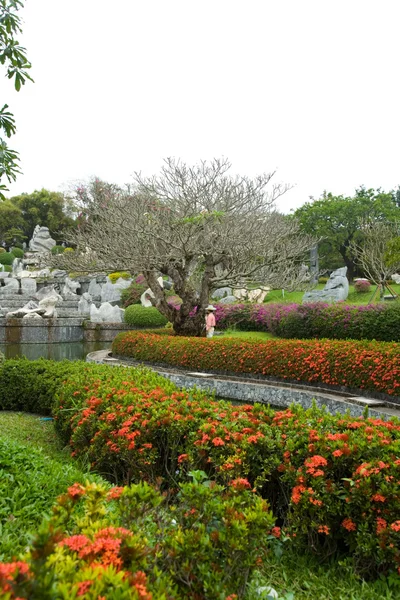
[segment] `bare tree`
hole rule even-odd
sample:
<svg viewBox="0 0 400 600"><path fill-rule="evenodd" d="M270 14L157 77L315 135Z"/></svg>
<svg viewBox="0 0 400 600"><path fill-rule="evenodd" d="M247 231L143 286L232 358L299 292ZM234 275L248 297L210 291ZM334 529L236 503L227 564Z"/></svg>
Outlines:
<svg viewBox="0 0 400 600"><path fill-rule="evenodd" d="M396 254L393 250L400 235L400 224L385 222L370 222L362 225L363 239L361 243L352 243L352 249L357 261L368 278L380 288L382 296L388 281L394 273L400 269L400 252Z"/></svg>
<svg viewBox="0 0 400 600"><path fill-rule="evenodd" d="M133 185L123 190L95 180L90 193L80 194L85 198L87 219L69 241L76 246L76 252L56 257L58 266L86 270L127 270L133 273L142 272L154 295L153 303L173 324L175 331L180 334L200 335L203 327L205 309L212 291L221 286L241 287L249 282L288 289L304 282L307 276L303 264L309 250L316 243L314 238L300 234L296 221L279 214L274 207L275 201L290 188L286 185L271 183L274 173L262 175L254 179L227 175L231 164L226 160L214 160L210 163L204 162L192 167L173 159L167 159L159 176L147 178L136 172ZM169 277L182 301L179 312L168 304L165 291L156 280L160 274Z"/></svg>

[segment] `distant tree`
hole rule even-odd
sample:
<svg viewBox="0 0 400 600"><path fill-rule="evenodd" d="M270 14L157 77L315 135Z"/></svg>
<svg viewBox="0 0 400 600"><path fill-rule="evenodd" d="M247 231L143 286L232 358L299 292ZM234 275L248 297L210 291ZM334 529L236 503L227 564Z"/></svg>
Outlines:
<svg viewBox="0 0 400 600"><path fill-rule="evenodd" d="M62 241L65 238L63 232L74 225L74 219L69 214L69 202L65 198L63 194L42 189L26 195L26 193L10 198L9 202L19 210L22 216L23 221L22 230L27 239L31 239L35 226L39 225L48 227L53 237L58 241Z"/></svg>
<svg viewBox="0 0 400 600"><path fill-rule="evenodd" d="M368 222L390 222L400 218L400 208L396 203L396 197L394 192L386 193L380 190L367 189L361 186L352 197L334 196L325 192L321 198L305 204L294 212L294 217L299 220L303 232L312 233L322 239L320 246L321 262L321 267L328 269L338 268L340 260L347 266L349 279L353 279L357 266L353 243L360 243L363 238L362 224Z"/></svg>
<svg viewBox="0 0 400 600"><path fill-rule="evenodd" d="M362 226L363 237L361 243L352 242L352 250L357 260L368 278L377 285L381 285L381 294L383 296L384 286L395 272L400 270L400 225L395 223L379 222L369 222Z"/></svg>
<svg viewBox="0 0 400 600"><path fill-rule="evenodd" d="M95 180L89 190L79 190L85 219L70 240L77 248L76 252L53 257L53 261L60 266L88 271L103 270L107 271L124 270L142 274L154 295L152 302L173 325L178 334L201 335L206 307L212 290L224 286L242 287L247 283L260 283L274 287L295 287L304 281L304 270L301 265L315 241L312 235L300 234L297 222L277 213L274 207L275 200L288 190L288 186L271 183L273 173L260 176L254 179L228 175L230 164L225 160L216 160L191 167L173 159L167 159L160 175L149 178L136 174L134 187L124 190ZM167 301L167 294L157 281L160 274L169 278L173 283L175 293L183 300L180 309L173 308Z"/></svg>
<svg viewBox="0 0 400 600"><path fill-rule="evenodd" d="M16 36L22 32L21 25L21 20L17 13L19 9L23 7L23 2L19 0L0 0L0 64L5 65L7 78L14 80L14 87L18 92L27 80L33 81L27 71L32 67L26 56L26 50L18 43ZM13 114L8 109L8 105L4 104L0 109L0 199L4 199L3 191L7 191L7 186L1 182L5 178L10 183L15 180L20 171L18 163L19 161L18 152L9 148L1 133L8 138L15 134L16 128Z"/></svg>
<svg viewBox="0 0 400 600"><path fill-rule="evenodd" d="M21 210L11 202L8 200L0 201L0 244L5 243L10 244L16 237L16 241L20 242L24 238L23 230L24 222Z"/></svg>

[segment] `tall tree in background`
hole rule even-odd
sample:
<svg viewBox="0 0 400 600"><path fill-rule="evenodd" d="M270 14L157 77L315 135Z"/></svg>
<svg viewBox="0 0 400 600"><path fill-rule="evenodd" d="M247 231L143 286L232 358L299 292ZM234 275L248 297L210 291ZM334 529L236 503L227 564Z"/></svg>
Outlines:
<svg viewBox="0 0 400 600"><path fill-rule="evenodd" d="M321 267L327 269L334 269L344 263L348 269L348 276L350 280L354 277L357 265L354 249L354 243L361 244L363 237L362 224L367 223L397 221L400 217L400 208L397 203L395 192L385 193L381 190L367 189L361 186L352 197L336 196L326 193L319 199L305 204L294 212L294 217L300 221L302 231L314 234L323 240L320 245Z"/></svg>
<svg viewBox="0 0 400 600"><path fill-rule="evenodd" d="M21 25L21 20L18 14L18 10L23 7L23 2L19 0L0 0L0 63L6 67L6 74L8 78L14 80L14 87L18 92L27 80L33 81L27 71L32 67L26 56L26 50L18 43L16 36L22 32ZM0 199L4 199L3 192L8 189L4 182L4 178L10 183L14 181L20 172L18 152L9 148L6 141L3 137L9 138L17 132L13 115L8 109L8 105L4 104L0 109Z"/></svg>
<svg viewBox="0 0 400 600"><path fill-rule="evenodd" d="M74 226L74 220L70 214L70 207L68 201L63 194L44 189L37 190L30 194L23 194L10 198L9 203L18 209L22 218L21 228L23 234L27 240L31 239L35 226L39 225L48 227L52 236L58 241L64 240L64 231Z"/></svg>
<svg viewBox="0 0 400 600"><path fill-rule="evenodd" d="M222 286L241 287L249 282L290 289L304 283L305 273L302 264L307 258L307 253L316 242L312 235L300 234L297 222L276 212L274 205L275 200L288 190L288 186L271 182L274 173L262 175L254 179L228 175L230 164L227 160L216 160L191 167L173 159L167 159L160 175L149 178L136 174L134 187L124 190L95 180L89 190L78 190L87 219L69 239L77 248L75 252L53 257L54 264L70 269L88 271L107 271L124 270L143 274L154 295L153 303L173 324L175 331L180 334L201 335L205 311L212 290ZM158 281L160 274L169 278L173 283L175 292L183 300L179 311L168 304L165 291Z"/></svg>

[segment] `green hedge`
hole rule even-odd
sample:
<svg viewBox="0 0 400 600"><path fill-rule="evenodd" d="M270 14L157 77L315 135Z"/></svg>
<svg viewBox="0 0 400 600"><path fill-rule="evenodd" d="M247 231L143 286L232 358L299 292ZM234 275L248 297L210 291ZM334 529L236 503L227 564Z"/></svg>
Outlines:
<svg viewBox="0 0 400 600"><path fill-rule="evenodd" d="M24 252L21 248L15 247L13 247L12 250L12 254L17 258L23 258L24 254Z"/></svg>
<svg viewBox="0 0 400 600"><path fill-rule="evenodd" d="M126 308L124 315L124 319L127 324L132 326L139 327L148 328L160 326L161 327L166 325L168 321L155 307L144 307L141 305L131 305Z"/></svg>
<svg viewBox="0 0 400 600"><path fill-rule="evenodd" d="M302 382L323 383L327 385L370 390L394 396L400 396L400 344L385 342L331 340L292 340L244 341L238 338L216 338L211 340L191 337L161 335L139 331L132 331L118 334L112 344L113 353L140 361L160 363L188 368L194 371L203 371L250 374Z"/></svg>

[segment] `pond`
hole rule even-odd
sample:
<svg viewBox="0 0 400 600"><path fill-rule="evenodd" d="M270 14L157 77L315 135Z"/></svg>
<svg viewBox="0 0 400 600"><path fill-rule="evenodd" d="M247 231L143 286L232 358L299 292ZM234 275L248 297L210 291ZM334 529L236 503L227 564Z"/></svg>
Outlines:
<svg viewBox="0 0 400 600"><path fill-rule="evenodd" d="M43 344L39 343L11 344L0 344L0 350L5 356L8 359L25 356L28 360L35 360L42 357L48 359L59 361L66 359L71 360L85 360L88 353L108 348L111 348L111 342L74 342L70 343L63 343Z"/></svg>

